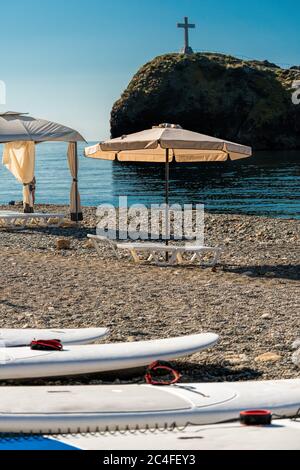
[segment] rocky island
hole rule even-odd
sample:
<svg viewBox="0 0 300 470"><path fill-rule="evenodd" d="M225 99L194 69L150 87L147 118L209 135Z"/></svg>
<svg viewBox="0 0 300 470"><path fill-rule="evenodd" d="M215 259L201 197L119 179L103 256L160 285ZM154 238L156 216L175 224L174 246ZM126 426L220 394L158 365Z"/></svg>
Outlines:
<svg viewBox="0 0 300 470"><path fill-rule="evenodd" d="M146 64L136 73L119 100L114 104L111 115L111 135L115 137L149 128L154 124L165 122L179 123L184 128L249 145L257 150L272 149L300 149L300 107L292 103L293 82L300 79L299 67L284 69L267 61L246 61L231 56L212 53L196 53L191 55L171 54L159 56Z"/></svg>

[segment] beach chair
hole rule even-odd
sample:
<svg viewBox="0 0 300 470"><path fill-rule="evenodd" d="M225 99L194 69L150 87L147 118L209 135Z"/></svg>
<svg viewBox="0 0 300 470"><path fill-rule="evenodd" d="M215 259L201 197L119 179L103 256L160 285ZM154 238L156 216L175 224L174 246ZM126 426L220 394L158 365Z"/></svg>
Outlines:
<svg viewBox="0 0 300 470"><path fill-rule="evenodd" d="M209 266L214 267L219 263L221 254L222 253L222 249L218 247L209 247L202 245L197 242L193 243L187 244L181 247L177 247L177 259L179 264L184 264L184 257L187 261L185 262L192 264L197 261L200 265L205 266ZM208 261L204 261L205 254L211 255L210 260Z"/></svg>
<svg viewBox="0 0 300 470"><path fill-rule="evenodd" d="M118 251L117 244L115 241L103 236L88 234L87 236L92 242L99 256L103 256L102 255L101 247L104 247L110 249L117 258L120 259L121 257Z"/></svg>
<svg viewBox="0 0 300 470"><path fill-rule="evenodd" d="M183 246L177 246L171 245L167 246L163 243L147 242L142 243L142 242L137 243L127 242L119 243L115 241L111 240L106 237L97 235L88 235L88 238L92 240L95 247L99 255L102 255L101 247L105 246L112 250L116 257L119 259L121 258L120 252L126 252L130 254L136 264L140 263L144 261L153 262L158 265L172 265L185 263L184 257L188 262L192 264L196 261L199 261L201 265L214 266L218 263L221 252L220 248L207 247L197 244L187 244ZM203 264L203 256L208 253L212 253L213 257L211 261L207 263ZM169 257L165 257L167 253Z"/></svg>
<svg viewBox="0 0 300 470"><path fill-rule="evenodd" d="M111 250L115 256L119 259L121 258L121 253L126 252L130 254L136 264L145 260L140 257L140 253L146 253L147 257L146 258L147 261L151 261L157 257L155 250L160 249L160 244L145 243L117 242L108 238L104 236L94 235L89 234L88 237L92 242L98 254L101 256L102 254L101 248L105 247Z"/></svg>
<svg viewBox="0 0 300 470"><path fill-rule="evenodd" d="M65 216L64 214L42 213L20 213L12 211L0 211L0 229L23 229L30 226L36 226L42 224L48 227L59 227L63 222Z"/></svg>

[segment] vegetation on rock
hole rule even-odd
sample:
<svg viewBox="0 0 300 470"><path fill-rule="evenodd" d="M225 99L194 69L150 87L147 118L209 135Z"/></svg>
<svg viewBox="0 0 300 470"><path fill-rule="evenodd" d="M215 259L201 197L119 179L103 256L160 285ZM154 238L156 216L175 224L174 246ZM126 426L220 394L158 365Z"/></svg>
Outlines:
<svg viewBox="0 0 300 470"><path fill-rule="evenodd" d="M115 137L149 128L164 121L179 124L184 128L250 145L257 149L300 149L300 106L293 105L291 97L293 81L299 79L299 71L295 68L283 69L267 61L246 61L230 56L212 53L198 53L193 55L170 54L160 56L143 66L133 78L119 100L114 104L111 115L111 135Z"/></svg>

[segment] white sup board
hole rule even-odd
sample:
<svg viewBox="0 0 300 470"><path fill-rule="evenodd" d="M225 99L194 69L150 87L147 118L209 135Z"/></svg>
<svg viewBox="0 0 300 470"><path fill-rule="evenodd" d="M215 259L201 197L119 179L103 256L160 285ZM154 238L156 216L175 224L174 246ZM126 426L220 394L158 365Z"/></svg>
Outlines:
<svg viewBox="0 0 300 470"><path fill-rule="evenodd" d="M189 426L183 430L176 430L169 432L141 432L110 435L109 433L102 435L75 435L52 438L52 445L66 445L65 449L92 450L166 450L185 450L189 451L194 450L300 450L300 421L284 420L274 420L272 426L244 426L238 423L223 424L204 426ZM193 457L186 459L186 463L193 463ZM117 464L117 460L112 455L111 463ZM170 463L176 463L171 457ZM162 455L161 462L165 463ZM184 462L182 456L179 461ZM51 445L48 439L47 446ZM1 449L1 438L0 440L0 451Z"/></svg>
<svg viewBox="0 0 300 470"><path fill-rule="evenodd" d="M0 380L39 378L65 376L123 370L146 366L157 360L171 360L184 356L188 356L212 346L218 341L219 337L215 334L208 333L191 336L140 342L95 345L77 346L66 346L63 351L34 351L29 348L0 348Z"/></svg>
<svg viewBox="0 0 300 470"><path fill-rule="evenodd" d="M131 433L97 434L78 434L59 436L40 435L36 436L9 435L0 435L0 451L33 450L101 450L110 451L119 450L133 451L140 450L189 451L189 455L183 456L172 455L168 457L164 454L157 456L157 464L193 464L194 458L190 451L195 450L300 450L300 421L287 420L275 420L271 426L256 426L246 427L236 423L201 426L189 426L183 430L175 430L171 432L158 431L154 433L145 431ZM121 465L124 458L108 454L106 458L109 465ZM126 456L126 464L134 469L136 457L132 457L129 464ZM153 460L150 455L148 461L150 464Z"/></svg>
<svg viewBox="0 0 300 470"><path fill-rule="evenodd" d="M130 385L54 387L0 387L0 433L63 434L93 432L107 432L170 428L184 426L188 424L199 425L215 424L239 419L240 412L251 409L268 409L278 416L287 417L295 416L300 408L300 380L294 380L262 382L184 384L174 386L158 387L147 385Z"/></svg>
<svg viewBox="0 0 300 470"><path fill-rule="evenodd" d="M109 329L105 328L87 328L85 329L0 329L0 348L22 347L30 345L33 340L49 340L56 339L61 340L62 343L66 345L75 345L92 343L105 336L109 333Z"/></svg>

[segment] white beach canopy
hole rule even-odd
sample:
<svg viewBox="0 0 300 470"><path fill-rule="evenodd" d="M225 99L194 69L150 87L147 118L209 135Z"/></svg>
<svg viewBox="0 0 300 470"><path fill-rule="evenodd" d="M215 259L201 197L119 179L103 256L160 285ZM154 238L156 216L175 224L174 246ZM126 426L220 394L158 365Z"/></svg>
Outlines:
<svg viewBox="0 0 300 470"><path fill-rule="evenodd" d="M230 160L237 160L247 158L252 155L252 151L251 147L246 146L209 136L183 129L180 126L171 124L161 124L150 129L103 142L95 146L89 147L85 149L85 156L89 158L109 160L116 160L122 162L158 162L165 163L166 167L166 195L165 193L166 204L169 204L169 164L174 161L181 163L210 162L224 162Z"/></svg>
<svg viewBox="0 0 300 470"><path fill-rule="evenodd" d="M23 184L23 199L25 212L33 212L33 203L31 191L31 187L33 184L35 168L35 144L49 141L56 142L69 142L68 155L68 159L71 175L73 180L71 190L70 203L71 219L75 221L83 220L78 187L78 156L77 143L85 140L78 132L68 127L49 121L28 116L26 113L8 111L10 112L0 114L0 143L4 144L3 159L3 163L10 172L16 177L19 182Z"/></svg>

